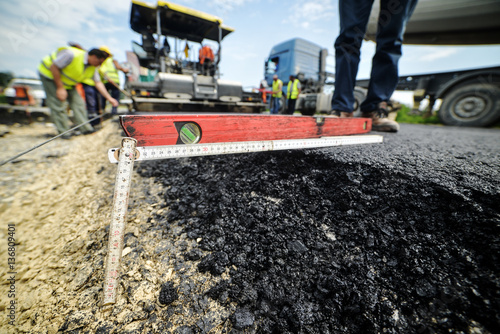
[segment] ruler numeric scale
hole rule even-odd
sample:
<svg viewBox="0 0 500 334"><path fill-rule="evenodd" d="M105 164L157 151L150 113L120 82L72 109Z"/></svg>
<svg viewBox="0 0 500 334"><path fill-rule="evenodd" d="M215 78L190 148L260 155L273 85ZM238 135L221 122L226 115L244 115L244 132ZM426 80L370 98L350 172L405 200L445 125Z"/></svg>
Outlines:
<svg viewBox="0 0 500 334"><path fill-rule="evenodd" d="M111 163L118 163L109 235L103 291L103 307L108 308L116 303L121 258L123 249L124 235L133 167L135 161L140 161L214 155L297 149L379 143L383 142L383 136L365 134L371 130L371 120L360 118L343 119L332 117L325 117L266 115L226 115L160 114L162 115L120 116L120 122L123 129L128 136L122 139L121 148L113 148L108 151L108 157Z"/></svg>

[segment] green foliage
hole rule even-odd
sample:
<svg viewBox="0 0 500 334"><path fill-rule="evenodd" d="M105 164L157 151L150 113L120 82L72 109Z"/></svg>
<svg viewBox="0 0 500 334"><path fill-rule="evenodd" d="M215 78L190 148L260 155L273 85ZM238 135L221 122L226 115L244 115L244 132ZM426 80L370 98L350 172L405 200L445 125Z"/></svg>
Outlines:
<svg viewBox="0 0 500 334"><path fill-rule="evenodd" d="M0 95L0 104L5 104L7 103L7 99L5 95L1 94Z"/></svg>
<svg viewBox="0 0 500 334"><path fill-rule="evenodd" d="M11 80L14 78L13 73L9 72L0 72L0 87L6 87L10 81Z"/></svg>
<svg viewBox="0 0 500 334"><path fill-rule="evenodd" d="M434 111L430 116L425 112L415 111L404 105L402 105L401 109L397 112L397 116L396 121L400 123L421 124L441 124L438 117Z"/></svg>

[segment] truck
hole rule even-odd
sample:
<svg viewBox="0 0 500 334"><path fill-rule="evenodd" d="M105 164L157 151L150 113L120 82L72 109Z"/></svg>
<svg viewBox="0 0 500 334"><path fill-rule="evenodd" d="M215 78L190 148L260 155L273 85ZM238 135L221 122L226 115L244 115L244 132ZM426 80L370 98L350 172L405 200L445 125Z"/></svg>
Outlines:
<svg viewBox="0 0 500 334"><path fill-rule="evenodd" d="M399 77L397 89L404 91L413 91L413 109L426 114L430 114L434 108L437 101L441 101L437 114L441 122L446 125L480 127L494 125L500 118L500 66L494 67L476 68L472 69L402 76ZM368 87L369 80L357 80L357 86ZM423 110L419 110L421 102L425 99L429 102Z"/></svg>
<svg viewBox="0 0 500 334"><path fill-rule="evenodd" d="M317 113L327 113L331 111L331 101L333 93L334 77L333 73L326 71L327 64L328 50L310 41L300 38L294 38L273 46L268 57L265 62L264 67L264 85L268 87L272 87L273 76L277 75L279 79L283 82L283 92L280 104L280 112L284 112L286 100L286 90L290 75L295 75L301 84L301 91L296 104L296 109L300 111L303 115L313 115ZM356 113L359 111L359 106L365 97L366 93L366 89L361 87L355 87L354 93L355 99L355 103L353 107Z"/></svg>
<svg viewBox="0 0 500 334"><path fill-rule="evenodd" d="M437 101L442 101L437 113L441 122L446 125L483 127L495 124L500 118L500 64L497 66L450 71L400 76L398 83L397 90L413 91L414 103L414 109L418 108L422 100L427 99L429 103L423 111L428 113L432 111ZM500 1L496 0L420 0L413 14L406 27L404 38L404 43L414 45L483 45L500 44ZM376 2L369 19L365 39L375 41L378 17L388 17L389 13L380 13L378 2ZM368 80L358 80L357 85L367 88Z"/></svg>
<svg viewBox="0 0 500 334"><path fill-rule="evenodd" d="M413 91L415 109L426 98L429 102L427 107L430 112L438 99L442 102L437 114L443 124L461 126L489 126L500 120L500 66L493 67L401 76L398 83L397 90ZM405 44L463 45L492 44L500 44L500 2L496 0L439 0L420 0L407 26L404 39ZM295 108L307 115L329 112L334 82L334 74L325 72L328 50L304 39L296 38L273 46L265 63L264 82L271 87L273 74L277 74L284 84L285 92L289 75L296 75L300 81L303 89ZM382 15L376 1L369 20L365 39L375 41L378 15ZM359 112L359 106L365 96L369 80L356 81L354 111Z"/></svg>
<svg viewBox="0 0 500 334"><path fill-rule="evenodd" d="M148 111L195 111L224 112L260 112L264 106L261 95L258 91L244 91L242 83L221 79L219 66L222 54L221 40L235 30L223 24L221 19L212 15L166 1L158 1L157 5L152 5L136 0L132 0L130 19L131 29L141 35L142 43L132 42L132 51L127 52L127 61L131 70L125 88L132 100L133 112ZM188 56L204 46L211 48L216 43L217 49L213 59L202 64L198 60ZM172 50L171 43L175 46ZM180 48L181 43L184 47Z"/></svg>

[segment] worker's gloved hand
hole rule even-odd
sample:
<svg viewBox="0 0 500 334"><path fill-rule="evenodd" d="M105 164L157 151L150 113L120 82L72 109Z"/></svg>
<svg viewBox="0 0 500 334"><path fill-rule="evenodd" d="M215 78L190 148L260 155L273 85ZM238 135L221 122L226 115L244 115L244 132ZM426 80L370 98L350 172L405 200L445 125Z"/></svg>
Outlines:
<svg viewBox="0 0 500 334"><path fill-rule="evenodd" d="M66 89L63 87L59 88L57 88L56 93L56 97L61 101L65 101L67 98L67 94L68 96Z"/></svg>

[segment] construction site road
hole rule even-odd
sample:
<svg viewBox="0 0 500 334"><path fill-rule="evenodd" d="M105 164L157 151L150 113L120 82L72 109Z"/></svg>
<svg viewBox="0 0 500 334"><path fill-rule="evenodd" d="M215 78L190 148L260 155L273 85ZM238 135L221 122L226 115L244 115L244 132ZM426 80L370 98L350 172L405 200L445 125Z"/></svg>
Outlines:
<svg viewBox="0 0 500 334"><path fill-rule="evenodd" d="M500 207L500 130L401 124L400 133L384 135L383 144L137 162L133 177L117 301L110 314L102 311L100 306L116 167L107 161L107 149L120 146L121 130L113 119L94 134L55 141L0 168L0 219L8 226L15 226L15 281L0 285L0 309L8 314L11 301L15 299L14 319L0 318L1 333L434 333L438 332L495 333L500 323ZM55 131L51 126L37 123L1 128L5 159L37 144ZM9 278L8 229L2 229L1 276ZM15 298L10 297L9 289L15 289Z"/></svg>

